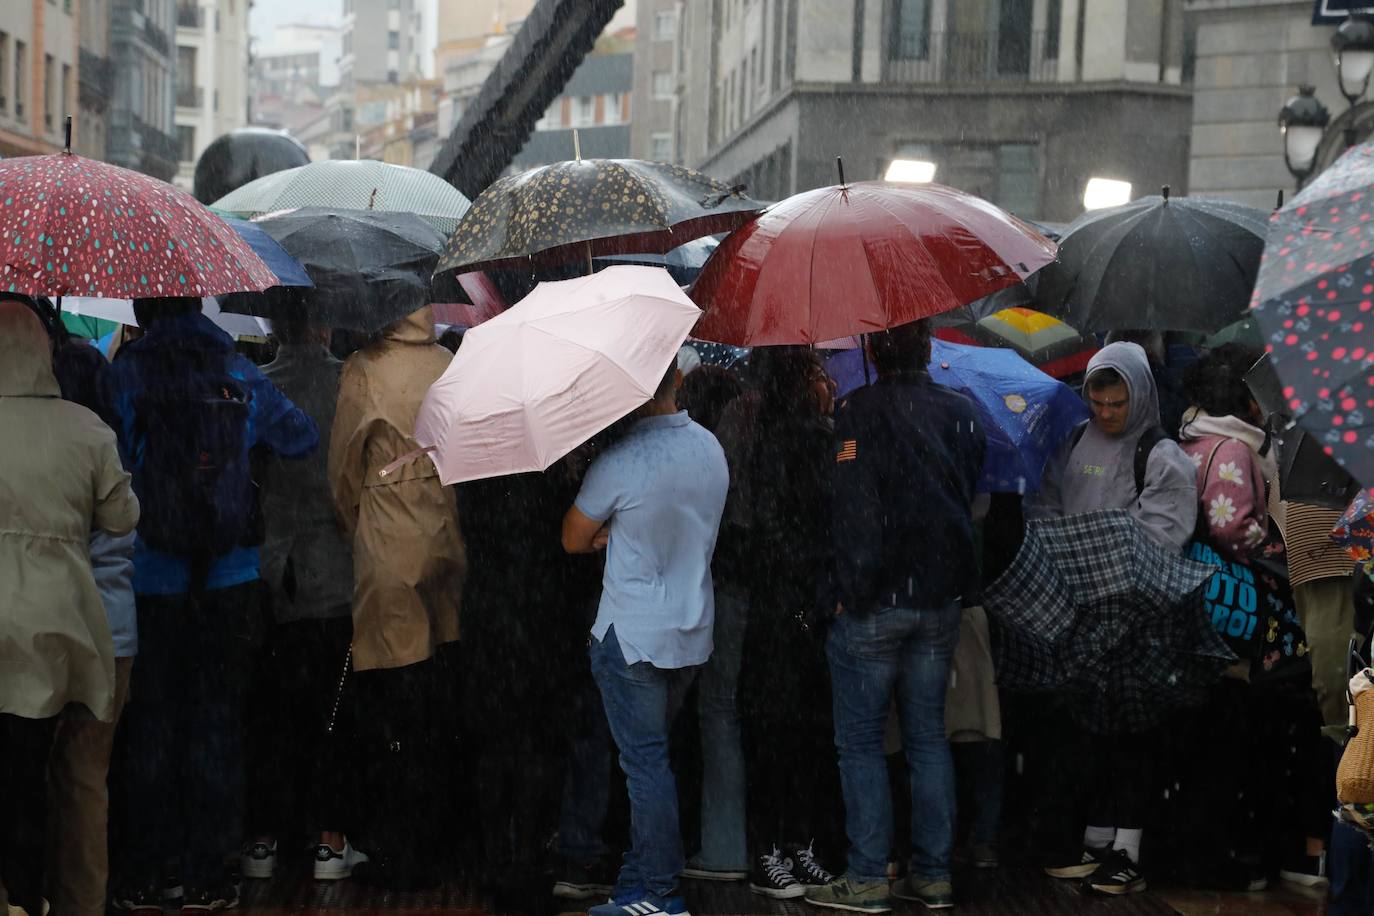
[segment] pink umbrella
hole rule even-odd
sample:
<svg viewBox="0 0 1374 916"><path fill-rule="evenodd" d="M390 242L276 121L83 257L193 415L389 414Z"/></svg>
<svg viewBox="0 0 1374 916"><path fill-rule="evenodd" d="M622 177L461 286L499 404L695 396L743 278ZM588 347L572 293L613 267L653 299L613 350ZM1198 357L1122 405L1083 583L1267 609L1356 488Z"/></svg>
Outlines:
<svg viewBox="0 0 1374 916"><path fill-rule="evenodd" d="M450 367L428 392L417 419L415 439L432 457L444 484L545 469L602 429L649 401L700 313L663 268L641 266L613 266L587 277L541 284L514 307L468 331Z"/></svg>

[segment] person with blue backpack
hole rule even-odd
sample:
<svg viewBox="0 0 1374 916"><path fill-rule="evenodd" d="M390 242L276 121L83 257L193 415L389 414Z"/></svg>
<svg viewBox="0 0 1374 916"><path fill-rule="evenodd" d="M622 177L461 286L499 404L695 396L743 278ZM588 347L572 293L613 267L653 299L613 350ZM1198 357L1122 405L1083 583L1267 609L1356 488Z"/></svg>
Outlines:
<svg viewBox="0 0 1374 916"><path fill-rule="evenodd" d="M318 445L315 422L280 393L254 364L235 351L233 340L203 315L198 298L135 299L134 310L145 335L122 349L107 374L108 398L123 458L144 509L137 533L133 571L141 652L132 676L124 739L128 832L125 875L113 901L116 908L135 913L161 913L167 862L180 859L183 913L204 913L236 905L238 894L224 870L225 854L237 846L242 802L242 722L251 662L265 626L260 597L258 544L262 533L249 454L258 447L287 458L303 457Z"/></svg>

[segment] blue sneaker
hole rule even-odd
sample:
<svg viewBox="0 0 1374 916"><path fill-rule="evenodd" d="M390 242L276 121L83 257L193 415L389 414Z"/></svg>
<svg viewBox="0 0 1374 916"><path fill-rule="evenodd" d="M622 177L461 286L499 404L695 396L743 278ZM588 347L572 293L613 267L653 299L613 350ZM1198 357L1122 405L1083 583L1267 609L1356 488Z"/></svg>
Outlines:
<svg viewBox="0 0 1374 916"><path fill-rule="evenodd" d="M636 896L617 898L607 903L591 908L587 916L690 916L684 898L680 895L661 897L641 891Z"/></svg>

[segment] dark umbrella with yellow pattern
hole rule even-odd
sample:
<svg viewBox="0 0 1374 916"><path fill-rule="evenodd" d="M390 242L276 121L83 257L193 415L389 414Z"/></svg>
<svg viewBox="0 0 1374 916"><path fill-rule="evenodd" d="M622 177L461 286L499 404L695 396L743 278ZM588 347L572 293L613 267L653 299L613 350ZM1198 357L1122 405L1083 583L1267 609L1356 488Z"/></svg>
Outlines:
<svg viewBox="0 0 1374 916"><path fill-rule="evenodd" d="M434 276L514 265L518 260L541 265L565 264L607 255L663 253L686 242L707 235L731 231L752 219L765 205L744 195L744 186L729 186L691 169L665 163L626 159L581 159L551 164L498 180L478 196L449 239Z"/></svg>

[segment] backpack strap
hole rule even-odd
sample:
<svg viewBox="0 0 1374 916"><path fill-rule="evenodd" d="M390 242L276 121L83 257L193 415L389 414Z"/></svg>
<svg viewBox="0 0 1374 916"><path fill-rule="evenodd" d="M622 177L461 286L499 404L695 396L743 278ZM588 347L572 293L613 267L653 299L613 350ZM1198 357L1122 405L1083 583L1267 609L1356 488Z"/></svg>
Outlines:
<svg viewBox="0 0 1374 916"><path fill-rule="evenodd" d="M1160 426L1153 426L1143 433L1137 443L1134 458L1134 481L1136 489L1137 498L1143 493L1150 454L1159 443L1169 437L1165 430Z"/></svg>

